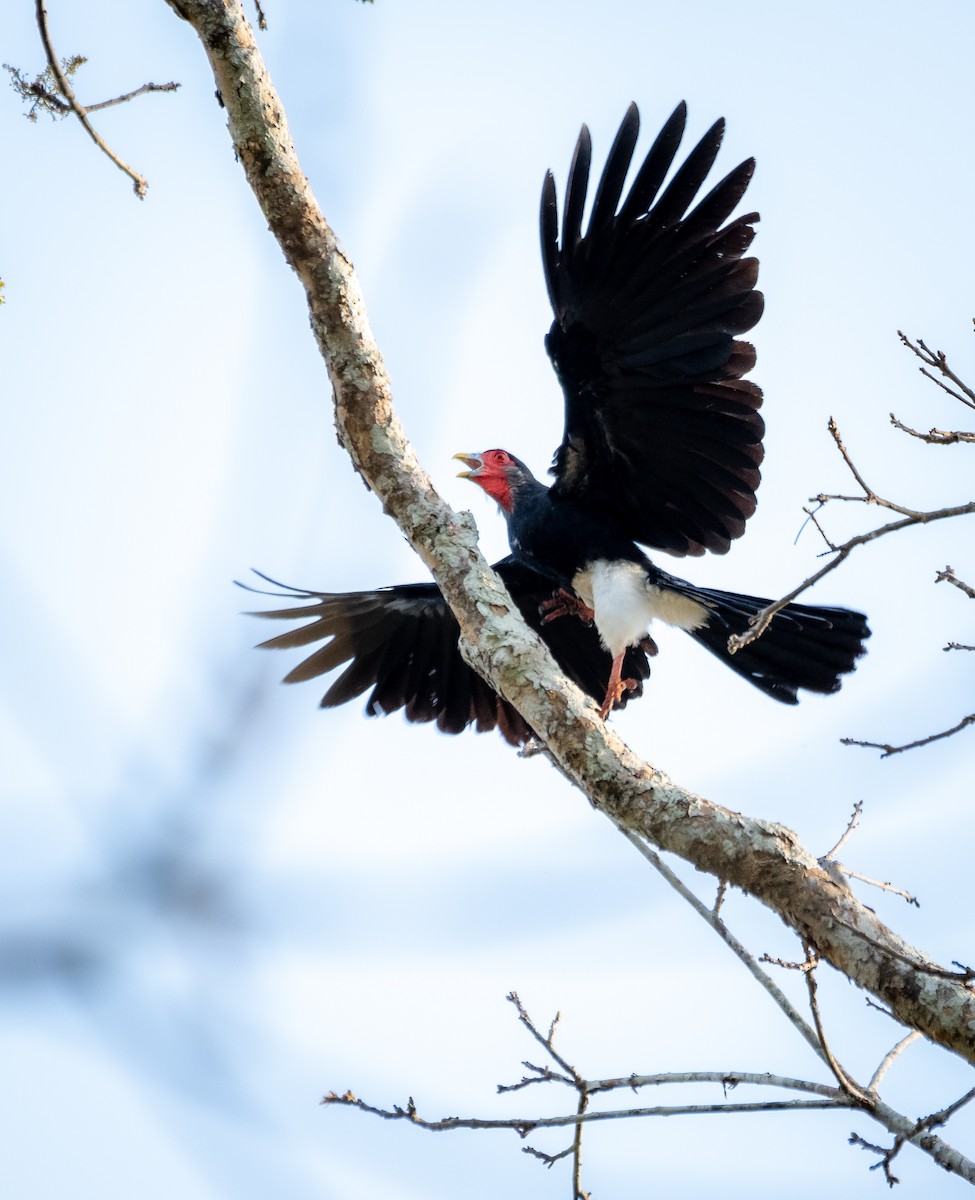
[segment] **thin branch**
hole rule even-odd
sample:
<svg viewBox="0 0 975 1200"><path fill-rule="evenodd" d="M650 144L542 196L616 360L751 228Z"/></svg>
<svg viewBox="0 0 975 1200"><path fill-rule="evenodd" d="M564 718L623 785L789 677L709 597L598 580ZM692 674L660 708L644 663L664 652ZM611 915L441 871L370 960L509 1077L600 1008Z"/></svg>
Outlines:
<svg viewBox="0 0 975 1200"><path fill-rule="evenodd" d="M573 1195L573 1200L588 1200L588 1193L584 1193L582 1187L582 1148L583 1122L588 1106L589 1096L587 1091L580 1089L578 1098L577 1113L577 1121L574 1128L574 1134L571 1148L573 1160L573 1177L572 1181Z"/></svg>
<svg viewBox="0 0 975 1200"><path fill-rule="evenodd" d="M917 1030L912 1030L903 1038L887 1053L878 1066L868 1085L868 1091L874 1093L878 1090L880 1084L894 1062L906 1048L921 1036Z"/></svg>
<svg viewBox="0 0 975 1200"><path fill-rule="evenodd" d="M724 1112L764 1112L831 1109L856 1107L850 1100L838 1094L836 1099L796 1100L658 1106L569 1114L553 1117L501 1118L449 1117L431 1120L419 1116L411 1096L405 1108L398 1105L385 1109L371 1105L348 1091L341 1095L329 1091L321 1100L323 1106L337 1105L352 1107L387 1120L407 1120L418 1127L431 1131L449 1131L457 1129L511 1129L524 1138L537 1129L565 1127L571 1125L636 1118L718 1114Z"/></svg>
<svg viewBox="0 0 975 1200"><path fill-rule="evenodd" d="M516 1007L519 1020L565 1073L559 1080L574 1087L578 1094L577 1115L579 1119L575 1125L571 1146L558 1157L571 1153L573 1160L573 1200L587 1200L581 1186L582 1158L583 1117L588 1107L590 1090L588 1083L579 1073L554 1047L554 1036L560 1017L558 1012L551 1022L547 1035L542 1035L528 1014L516 992L510 992L506 999ZM554 1074L525 1063L524 1065L538 1074ZM499 1085L498 1091L513 1090Z"/></svg>
<svg viewBox="0 0 975 1200"><path fill-rule="evenodd" d="M36 0L36 18L50 69L61 93L95 144L132 180L135 193L142 200L148 191L148 182L117 155L102 139L89 121L86 110L77 99L54 49L49 30L45 0Z"/></svg>
<svg viewBox="0 0 975 1200"><path fill-rule="evenodd" d="M844 443L836 421L830 416L828 428L840 455L864 494L857 496L821 493L812 499L820 508L831 500L871 504L899 513L903 519L853 537L841 545L836 545L829 539L816 516L816 510L802 509L815 525L826 544L828 553L835 555L825 566L811 575L797 587L778 600L773 602L749 619L749 629L743 633L730 635L727 648L734 653L755 641L764 633L777 613L846 560L854 549L871 541L908 527L975 513L975 501L962 505L929 511L913 510L883 497L869 485L855 464Z"/></svg>
<svg viewBox="0 0 975 1200"><path fill-rule="evenodd" d="M531 1034L546 1050L562 1069L575 1086L584 1082L579 1074L561 1055L555 1048L553 1042L555 1032L561 1015L557 1012L550 1025L547 1036L541 1034L529 1016L516 992L512 992L507 995L506 999L516 1007L519 1021L528 1029Z"/></svg>
<svg viewBox="0 0 975 1200"><path fill-rule="evenodd" d="M803 506L802 511L807 515L807 521L803 522L794 540L793 544L797 544L806 525L811 522L815 527L829 550L833 551L837 550L837 546L830 540L817 516L819 510L825 506L825 500L820 500L814 510Z"/></svg>
<svg viewBox="0 0 975 1200"><path fill-rule="evenodd" d="M643 1087L696 1084L719 1084L726 1090L746 1085L769 1087L815 1094L830 1099L839 1098L840 1094L834 1085L763 1072L726 1071L686 1071L645 1074L634 1073L624 1076L582 1081L590 1095L624 1089L635 1092ZM546 1078L539 1077L524 1080L519 1084L498 1086L498 1093L520 1090L523 1086L534 1083L557 1082L575 1088L576 1082L555 1072L546 1072ZM525 1062L530 1069L537 1071L541 1069ZM920 1036L915 1030L913 1036Z"/></svg>
<svg viewBox="0 0 975 1200"><path fill-rule="evenodd" d="M84 106L87 113L94 112L128 102L141 95L151 93L164 93L177 91L182 85L177 82L171 81L163 84L147 83L132 91L113 98L90 105Z"/></svg>
<svg viewBox="0 0 975 1200"><path fill-rule="evenodd" d="M975 588L961 580L956 575L954 569L950 566L946 566L943 570L936 572L935 583L948 582L959 589L971 599L975 599Z"/></svg>
<svg viewBox="0 0 975 1200"><path fill-rule="evenodd" d="M648 844L644 839L611 816L621 833L697 913L725 943L768 994L812 1049L823 1059L823 1051L816 1034L794 1006L766 972L762 970L755 958L732 933L718 915L717 908L710 910Z"/></svg>
<svg viewBox="0 0 975 1200"><path fill-rule="evenodd" d="M912 894L905 890L894 886L888 881L880 881L850 869L841 863L837 862L837 866L847 877L856 879L868 885L901 897L910 905L919 908L920 906L918 899Z"/></svg>
<svg viewBox="0 0 975 1200"><path fill-rule="evenodd" d="M919 1127L930 1129L934 1127L943 1125L957 1112L975 1098L975 1086L956 1101L945 1108L919 1121Z"/></svg>
<svg viewBox="0 0 975 1200"><path fill-rule="evenodd" d="M975 712L964 717L958 724L953 727L903 745L897 746L849 738L840 738L841 744L876 749L882 751L881 757L884 758L913 749L950 737L975 723Z"/></svg>
<svg viewBox="0 0 975 1200"><path fill-rule="evenodd" d="M855 1132L850 1135L849 1142L880 1156L880 1160L871 1166L871 1170L882 1169L888 1186L892 1187L900 1182L890 1169L891 1162L907 1142L923 1146L931 1128L945 1124L956 1112L975 1098L975 1087L950 1105L917 1121L911 1131L898 1134L889 1149L867 1141ZM891 1053L895 1052L905 1043L901 1043Z"/></svg>
<svg viewBox="0 0 975 1200"><path fill-rule="evenodd" d="M547 1168L550 1168L573 1152L573 1148L571 1145L556 1154L549 1154L539 1150L535 1147L529 1146L522 1147L522 1152L542 1161Z"/></svg>
<svg viewBox="0 0 975 1200"><path fill-rule="evenodd" d="M925 512L915 512L904 509L889 502L878 499L873 501L900 512L910 512L908 516L875 529L855 536L839 546L830 546L829 551L837 556L780 599L768 605L757 614L749 619L750 628L743 634L729 636L728 649L733 653L755 641L767 629L775 615L846 560L855 549L879 538L906 528L975 513L975 501L952 507ZM821 504L830 499L861 500L865 498L821 495L816 498Z"/></svg>
<svg viewBox="0 0 975 1200"><path fill-rule="evenodd" d="M848 1138L849 1144L857 1146L880 1156L880 1161L871 1165L870 1170L883 1169L884 1177L889 1187L893 1187L900 1182L890 1169L890 1163L899 1152L905 1141L904 1136L899 1135L895 1138L892 1146L888 1148L869 1142L853 1131Z"/></svg>
<svg viewBox="0 0 975 1200"><path fill-rule="evenodd" d="M833 1085L772 1074L734 1071L691 1071L687 1072L670 1072L647 1075L636 1075L600 1080L586 1081L590 1094L626 1088L635 1091L642 1087L678 1084L716 1083L727 1089L745 1085L763 1086L810 1093L834 1100L842 1099L842 1093Z"/></svg>
<svg viewBox="0 0 975 1200"><path fill-rule="evenodd" d="M905 890L894 887L889 881L882 882L852 870L836 860L836 854L849 838L859 823L863 807L863 801L857 801L854 806L853 812L844 833L839 840L833 847L820 861L824 863L831 862L848 878L854 878L877 888L900 896L915 907L920 907L918 900Z"/></svg>
<svg viewBox="0 0 975 1200"><path fill-rule="evenodd" d="M889 415L890 422L893 426L915 438L934 445L947 445L963 443L975 443L975 432L965 431L952 431L942 430L932 427L926 434L902 423L892 411Z"/></svg>
<svg viewBox="0 0 975 1200"><path fill-rule="evenodd" d="M831 415L828 422L828 429L847 467L864 493L862 497L853 497L830 495L824 495L818 498L823 501L831 499L855 500L888 508L905 516L917 518L920 514L916 510L912 510L881 497L865 480L854 463L843 441L837 422Z"/></svg>
<svg viewBox="0 0 975 1200"><path fill-rule="evenodd" d="M500 1094L522 1090L532 1085L553 1082L560 1082L572 1087L576 1086L575 1080L549 1068L538 1066L528 1061L523 1061L522 1066L534 1073L530 1076L523 1076L519 1082L512 1084L497 1084L497 1092Z"/></svg>
<svg viewBox="0 0 975 1200"><path fill-rule="evenodd" d="M957 400L968 407L975 409L975 392L962 381L949 366L946 356L942 351L932 352L920 338L914 343L899 329L898 336L903 345L912 351L925 365L920 368L922 374L940 387ZM932 367L944 378L949 380L959 388L958 393L934 376L925 368Z"/></svg>
<svg viewBox="0 0 975 1200"><path fill-rule="evenodd" d="M818 964L818 959L812 958L808 958L802 962L791 960L787 960L765 953L760 956L759 961L777 966L784 970L793 971L801 973L805 973L814 969Z"/></svg>
<svg viewBox="0 0 975 1200"><path fill-rule="evenodd" d="M835 845L823 857L823 861L833 860L835 856L852 834L859 824L861 818L863 807L863 801L859 800L855 802L852 814L845 831Z"/></svg>
<svg viewBox="0 0 975 1200"><path fill-rule="evenodd" d="M858 1105L872 1111L874 1098L856 1082L835 1057L826 1038L818 1003L817 986L814 969L808 969L804 974L807 985L810 1007L819 1040L827 1062L842 1090ZM807 956L811 958L815 957L815 950L807 944Z"/></svg>

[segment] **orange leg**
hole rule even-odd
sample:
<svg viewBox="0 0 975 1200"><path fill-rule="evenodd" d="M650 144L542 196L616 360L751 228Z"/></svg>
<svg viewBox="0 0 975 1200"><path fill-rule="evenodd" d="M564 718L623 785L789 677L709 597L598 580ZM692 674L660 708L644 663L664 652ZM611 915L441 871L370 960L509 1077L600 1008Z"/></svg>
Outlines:
<svg viewBox="0 0 975 1200"><path fill-rule="evenodd" d="M618 703L625 691L632 690L638 686L637 681L632 679L622 679L621 675L624 652L614 658L609 681L605 698L599 712L600 717L605 721L613 707Z"/></svg>

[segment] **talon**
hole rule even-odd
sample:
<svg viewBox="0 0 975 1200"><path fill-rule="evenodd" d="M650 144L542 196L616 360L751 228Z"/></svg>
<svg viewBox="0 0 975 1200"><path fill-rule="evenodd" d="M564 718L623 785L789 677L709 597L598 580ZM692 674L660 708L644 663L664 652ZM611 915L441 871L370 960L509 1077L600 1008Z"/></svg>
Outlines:
<svg viewBox="0 0 975 1200"><path fill-rule="evenodd" d="M561 587L549 598L540 602L539 611L544 625L563 616L575 615L590 625L594 619L593 610L586 605L573 593L567 589Z"/></svg>
<svg viewBox="0 0 975 1200"><path fill-rule="evenodd" d="M624 654L620 654L613 661L610 677L605 698L599 712L600 718L605 721L611 711L620 700L625 692L637 689L639 685L638 681L632 678L622 679L621 672Z"/></svg>

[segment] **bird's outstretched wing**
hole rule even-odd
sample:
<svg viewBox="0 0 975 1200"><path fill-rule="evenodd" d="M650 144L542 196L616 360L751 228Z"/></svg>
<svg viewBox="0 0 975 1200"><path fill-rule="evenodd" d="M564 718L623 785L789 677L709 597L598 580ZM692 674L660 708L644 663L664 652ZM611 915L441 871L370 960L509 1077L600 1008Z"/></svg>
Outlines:
<svg viewBox="0 0 975 1200"><path fill-rule="evenodd" d="M764 426L759 413L761 389L742 378L755 363L754 347L736 337L754 326L762 313L763 297L755 288L758 260L743 257L754 237L755 212L727 220L747 189L755 161L744 161L691 209L716 157L725 125L717 121L663 187L678 152L687 114L682 102L663 127L620 204L639 129L637 106L628 108L597 188L586 233L581 233L592 151L588 129L582 127L567 181L560 243L555 180L547 173L541 201L541 237L544 271L555 318L545 343L565 393L565 431L553 463L554 494L573 498L613 519L632 540L679 555L726 551L755 509Z"/></svg>
<svg viewBox="0 0 975 1200"><path fill-rule="evenodd" d="M497 728L512 745L525 742L533 733L519 713L465 663L459 651L459 626L435 583L401 585L370 591L335 594L288 588L264 576L260 576L283 591L267 594L305 601L301 606L252 613L263 618L308 622L261 643L261 647L291 649L326 642L286 675L285 682L298 682L321 676L344 664L345 668L329 687L321 702L323 707L339 706L372 688L365 710L368 715L386 714L402 708L409 722L435 722L444 733L459 733L472 723L479 732ZM538 611L540 603L552 595L552 581L507 558L494 565L530 627L540 634L566 675L597 702L603 698L611 670L611 656L601 647L597 631L572 615L543 625ZM642 681L649 677L649 664L642 650L628 650L623 671L639 684L629 697L642 694Z"/></svg>

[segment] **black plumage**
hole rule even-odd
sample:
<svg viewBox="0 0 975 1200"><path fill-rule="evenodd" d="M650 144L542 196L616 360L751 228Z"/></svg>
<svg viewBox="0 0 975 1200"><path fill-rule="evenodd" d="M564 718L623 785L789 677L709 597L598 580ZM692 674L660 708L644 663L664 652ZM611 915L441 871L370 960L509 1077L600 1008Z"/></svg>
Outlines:
<svg viewBox="0 0 975 1200"><path fill-rule="evenodd" d="M608 713L642 691L656 647L647 633L651 619L677 625L768 696L794 705L799 689L830 694L853 668L869 633L864 615L849 610L791 604L777 614L761 638L732 655L727 645L768 602L751 596L702 588L659 569L641 546L679 556L726 552L754 513L763 453L762 391L745 376L755 364L754 346L740 339L762 316L757 260L748 256L758 214L733 215L752 178L754 160L742 162L698 200L718 154L725 126L719 119L675 169L687 112L681 103L665 124L625 190L639 131L637 106L628 108L595 189L588 221L583 229L592 158L590 133L583 125L569 171L560 223L554 177L545 175L539 212L543 269L554 318L544 342L564 392L564 432L552 462L553 486L540 484L521 460L499 449L459 457L472 469L464 473L497 501L507 522L512 555L496 567L526 621L545 639L564 672ZM365 710L371 714L402 709L411 721L435 721L444 732L498 727L510 742L523 742L531 733L523 719L464 663L458 649L459 628L434 583L339 595L298 590L284 594L310 603L258 616L312 621L262 644L291 649L330 639L287 676L288 682L311 678L346 665L321 702L332 707L372 689Z"/></svg>
<svg viewBox="0 0 975 1200"><path fill-rule="evenodd" d="M419 723L435 721L441 732L456 734L473 724L479 733L496 727L511 744L524 743L532 732L520 714L464 662L459 650L459 626L435 583L400 585L370 591L346 593L325 593L287 587L261 575L279 591L259 593L303 601L300 606L250 613L261 618L307 622L261 643L259 648L300 649L329 639L285 676L285 683L304 682L345 666L321 699L321 707L338 707L372 689L364 709L369 716L385 715L402 709L407 720ZM538 609L552 594L551 581L508 557L493 565L529 626L541 635L566 676L594 700L602 699L612 662L593 627L577 620L543 623ZM645 653L636 647L627 656L626 668L639 683L629 697L638 697L650 671Z"/></svg>
<svg viewBox="0 0 975 1200"><path fill-rule="evenodd" d="M745 192L754 170L753 159L740 164L687 213L713 165L724 132L723 120L709 129L661 193L661 186L676 157L686 118L686 106L679 104L649 151L618 214L617 207L640 125L635 104L628 109L599 182L585 236L580 232L591 158L589 131L582 127L566 189L560 244L555 183L549 172L543 186L540 220L543 266L555 317L545 342L565 395L565 431L555 456L553 493L605 515L633 541L680 556L726 551L755 509L764 424L757 411L763 398L758 386L741 378L755 363L754 347L736 338L759 321L764 299L756 289L757 261L743 257L752 242L757 214L749 213L723 225Z"/></svg>

